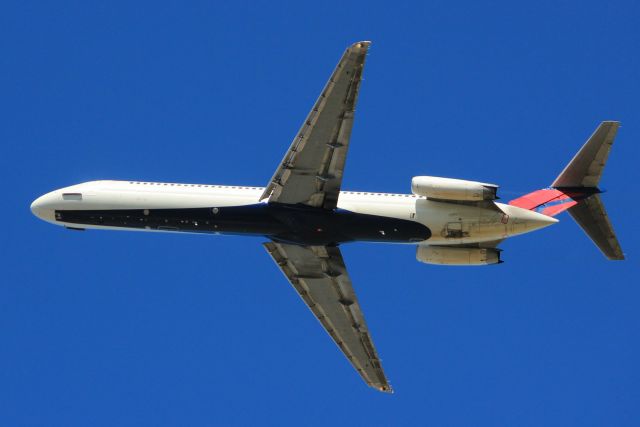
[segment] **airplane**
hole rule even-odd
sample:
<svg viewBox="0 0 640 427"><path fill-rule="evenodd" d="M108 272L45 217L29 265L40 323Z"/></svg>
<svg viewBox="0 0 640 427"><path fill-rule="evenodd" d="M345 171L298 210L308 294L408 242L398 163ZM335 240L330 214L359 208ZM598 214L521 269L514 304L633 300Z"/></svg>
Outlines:
<svg viewBox="0 0 640 427"><path fill-rule="evenodd" d="M598 185L619 125L617 121L603 121L550 186L504 203L499 203L495 184L431 176L415 176L411 182L411 194L342 191L342 181L363 69L370 45L370 41L360 41L347 48L266 187L258 187L106 180L87 182L55 190L39 197L31 204L31 211L40 219L73 230L97 229L263 236L267 241L263 245L280 270L366 383L377 390L392 392L363 315L340 250L340 245L357 241L416 245L416 260L429 264L464 266L497 264L502 262L498 244L507 238L541 229L558 222L555 216L566 210L609 260L623 260L624 256L601 200Z"/></svg>

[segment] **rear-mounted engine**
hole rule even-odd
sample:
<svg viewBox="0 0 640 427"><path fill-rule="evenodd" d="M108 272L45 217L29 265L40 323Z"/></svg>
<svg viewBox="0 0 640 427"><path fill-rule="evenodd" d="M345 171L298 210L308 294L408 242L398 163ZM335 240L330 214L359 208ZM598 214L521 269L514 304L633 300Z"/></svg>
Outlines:
<svg viewBox="0 0 640 427"><path fill-rule="evenodd" d="M417 176L412 179L411 187L413 194L433 199L464 201L472 201L495 200L498 186L493 184L471 181L447 178L424 176Z"/></svg>
<svg viewBox="0 0 640 427"><path fill-rule="evenodd" d="M419 245L417 249L416 256L418 261L429 264L446 265L486 265L500 263L500 250L493 248L472 248L458 247L436 246L429 246Z"/></svg>

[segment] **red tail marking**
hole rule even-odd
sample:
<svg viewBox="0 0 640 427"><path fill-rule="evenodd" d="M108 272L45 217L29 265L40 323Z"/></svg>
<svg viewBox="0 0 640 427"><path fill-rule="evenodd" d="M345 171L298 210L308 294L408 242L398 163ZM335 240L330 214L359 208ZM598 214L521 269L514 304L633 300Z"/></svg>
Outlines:
<svg viewBox="0 0 640 427"><path fill-rule="evenodd" d="M538 190L520 197L516 199L509 201L509 205L511 205L525 209L532 210L541 205L554 201L564 200L570 198L568 195L561 191L556 189L541 189L543 190Z"/></svg>
<svg viewBox="0 0 640 427"><path fill-rule="evenodd" d="M582 191L574 189L566 189L562 190L553 188L554 189L546 189L538 190L508 202L511 205L530 210L534 210L548 216L554 216L574 206L594 192L586 191Z"/></svg>
<svg viewBox="0 0 640 427"><path fill-rule="evenodd" d="M578 204L578 201L572 200L561 204L545 207L541 212L542 214L553 217L570 208Z"/></svg>

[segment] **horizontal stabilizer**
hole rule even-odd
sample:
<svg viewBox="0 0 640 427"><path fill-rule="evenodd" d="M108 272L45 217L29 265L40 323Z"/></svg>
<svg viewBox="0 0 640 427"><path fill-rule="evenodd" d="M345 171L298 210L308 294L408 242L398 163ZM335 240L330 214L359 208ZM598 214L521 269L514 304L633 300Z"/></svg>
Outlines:
<svg viewBox="0 0 640 427"><path fill-rule="evenodd" d="M619 126L619 122L615 121L604 121L600 125L552 184L551 187L555 188L562 187L590 187L597 188L611 148Z"/></svg>
<svg viewBox="0 0 640 427"><path fill-rule="evenodd" d="M622 250L601 200L599 194L595 194L572 207L568 209L568 212L594 243L609 260L624 260L624 256Z"/></svg>
<svg viewBox="0 0 640 427"><path fill-rule="evenodd" d="M559 175L549 188L535 191L510 201L510 205L536 211L544 215L553 217L566 210L576 222L609 260L624 260L624 255L600 197L601 191L598 186L620 123L616 121L603 121L587 141Z"/></svg>

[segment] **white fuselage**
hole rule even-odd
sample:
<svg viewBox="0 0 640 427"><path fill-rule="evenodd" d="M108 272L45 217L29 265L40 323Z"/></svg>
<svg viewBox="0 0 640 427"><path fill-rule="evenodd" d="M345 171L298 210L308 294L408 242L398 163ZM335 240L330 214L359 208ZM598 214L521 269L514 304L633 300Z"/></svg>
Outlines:
<svg viewBox="0 0 640 427"><path fill-rule="evenodd" d="M157 231L178 231L165 228L114 226L64 221L55 213L69 211L98 211L143 210L147 215L150 210L160 210L206 208L216 212L226 208L267 204L258 200L264 188L256 187L104 180L87 182L53 191L42 196L32 203L32 211L40 218L55 224L71 228L118 229ZM494 241L521 234L552 224L558 220L528 210L500 203L489 203L485 208L457 202L436 201L411 194L400 194L341 191L338 202L338 209L354 213L410 221L424 225L431 231L431 235L426 241L396 242L394 243L419 243L431 245L459 245ZM380 229L383 236L393 230Z"/></svg>

